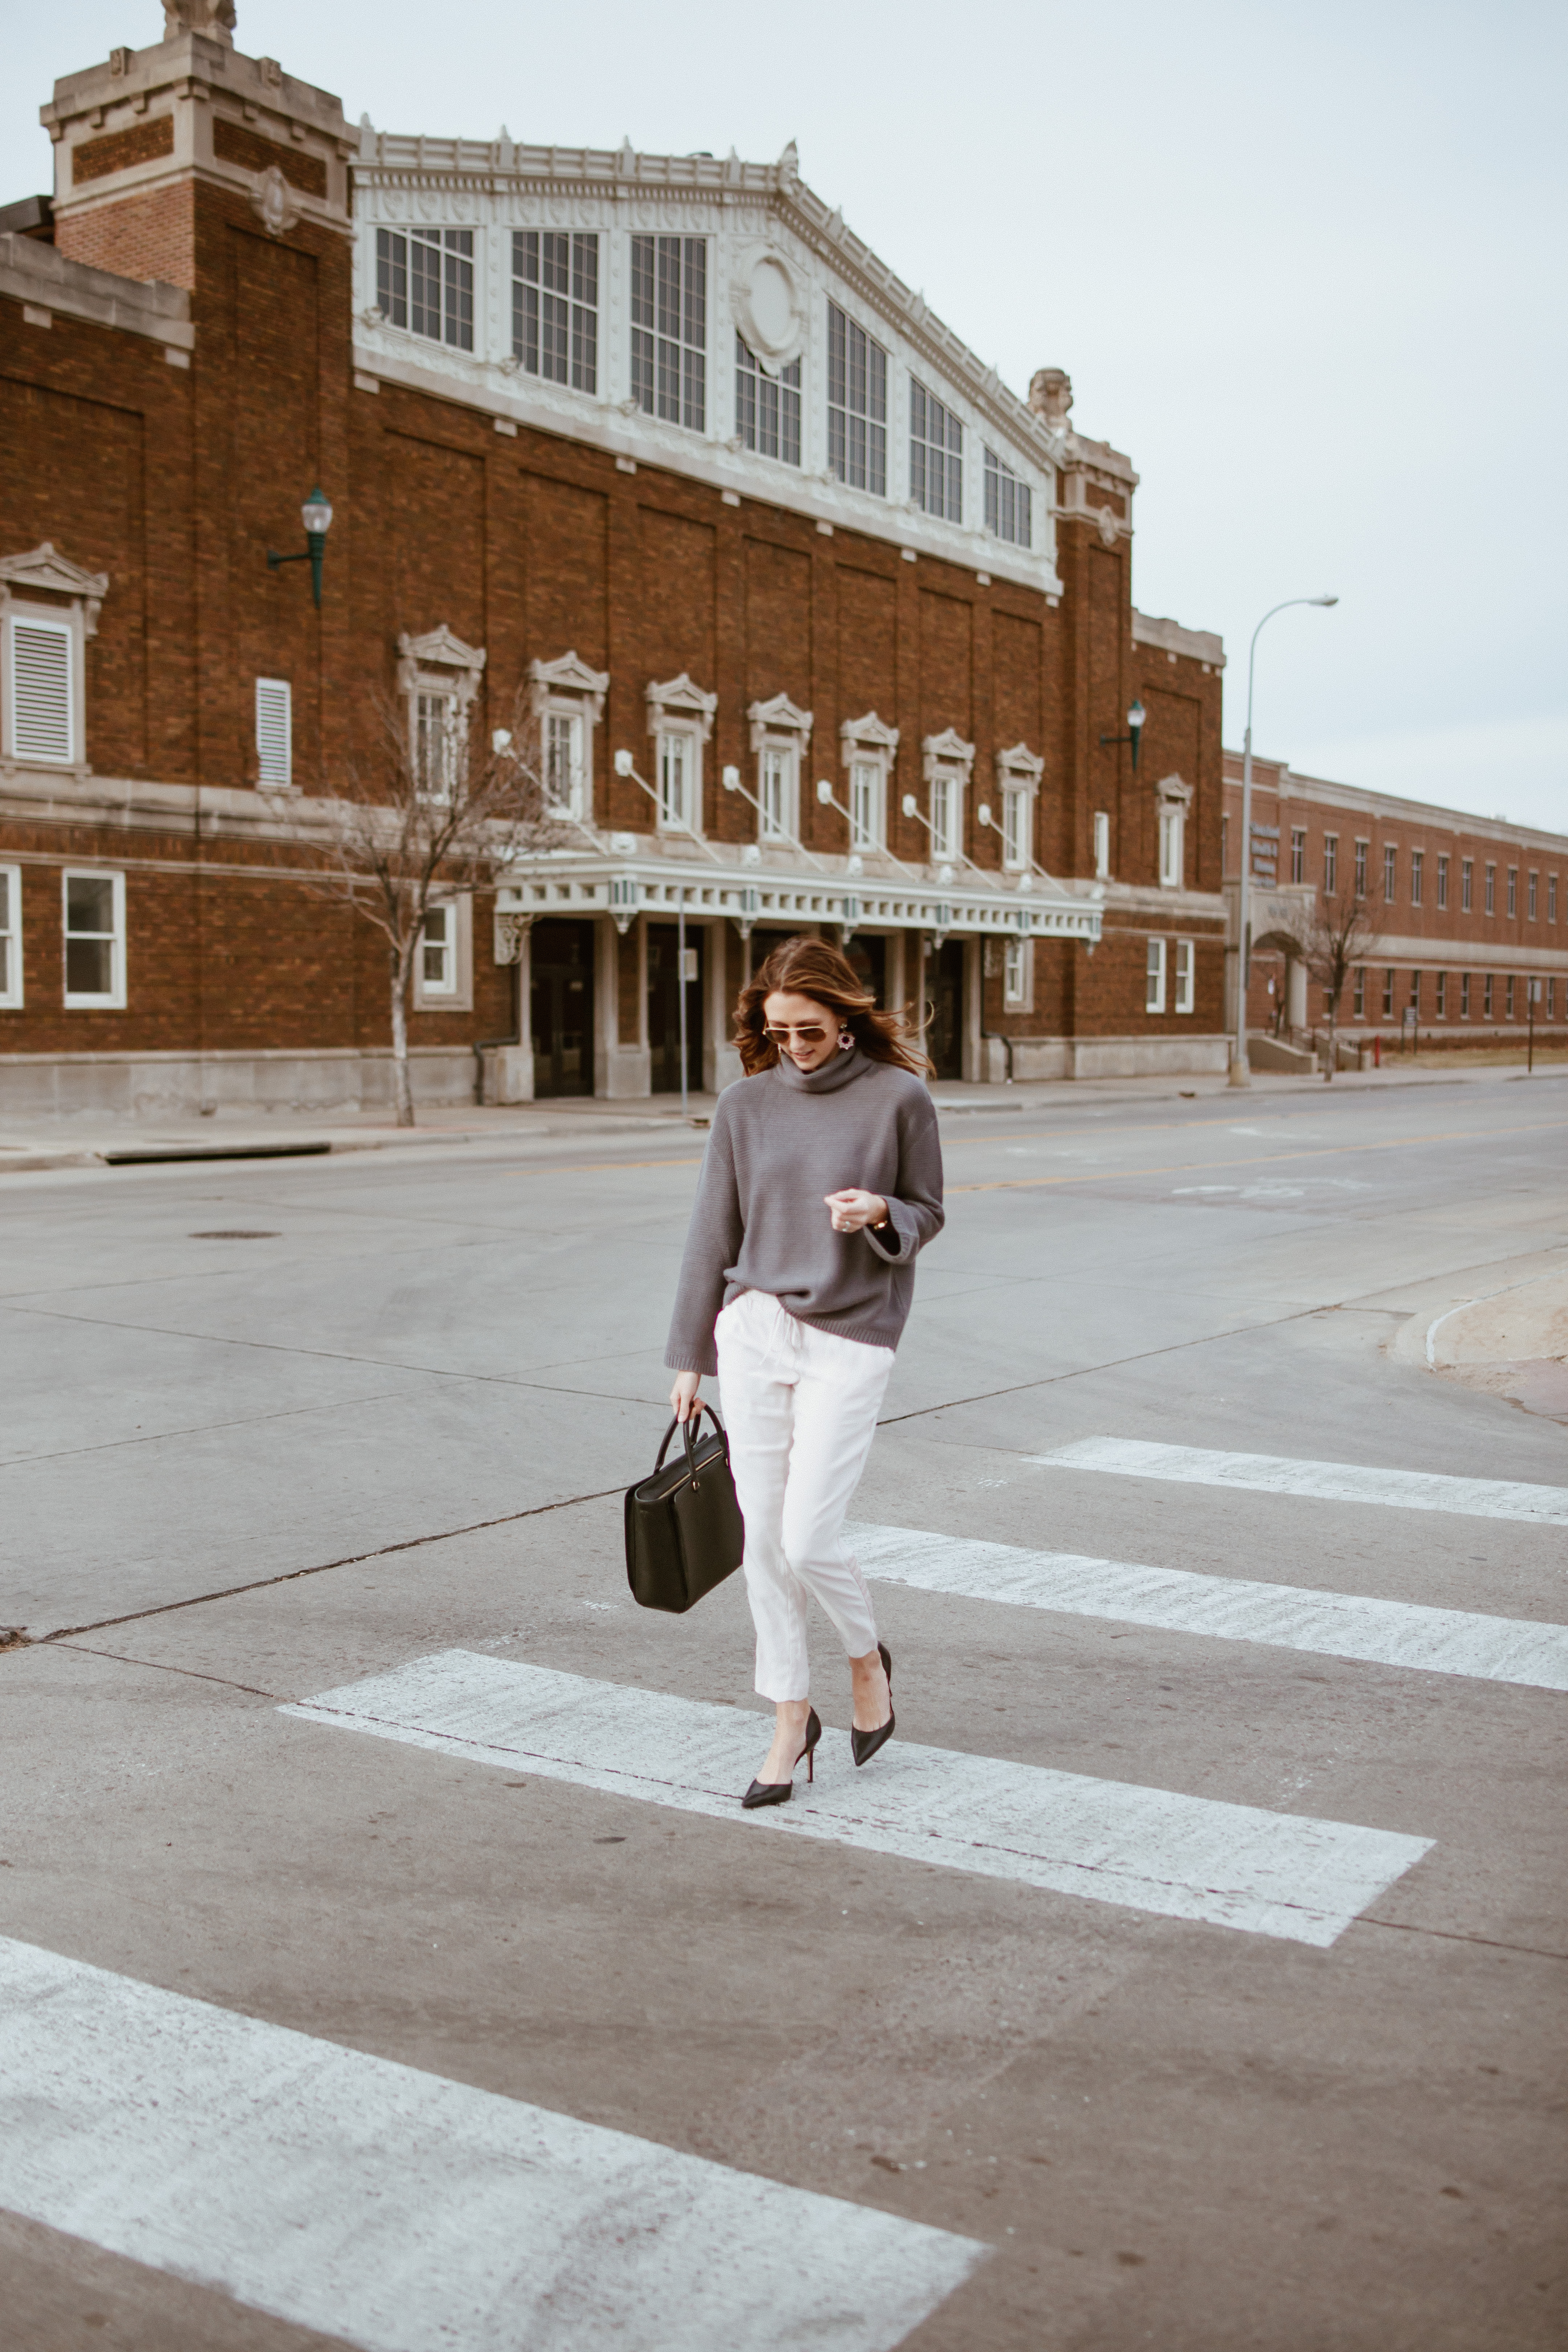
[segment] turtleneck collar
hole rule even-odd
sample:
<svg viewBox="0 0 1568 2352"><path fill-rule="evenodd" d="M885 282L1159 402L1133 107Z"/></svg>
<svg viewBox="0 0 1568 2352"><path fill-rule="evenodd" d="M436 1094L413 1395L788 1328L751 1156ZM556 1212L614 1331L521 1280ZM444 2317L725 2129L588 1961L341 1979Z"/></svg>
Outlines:
<svg viewBox="0 0 1568 2352"><path fill-rule="evenodd" d="M872 1066L858 1045L847 1053L835 1051L828 1061L811 1072L803 1072L781 1053L774 1073L782 1082L792 1090L818 1095L831 1094L855 1079Z"/></svg>

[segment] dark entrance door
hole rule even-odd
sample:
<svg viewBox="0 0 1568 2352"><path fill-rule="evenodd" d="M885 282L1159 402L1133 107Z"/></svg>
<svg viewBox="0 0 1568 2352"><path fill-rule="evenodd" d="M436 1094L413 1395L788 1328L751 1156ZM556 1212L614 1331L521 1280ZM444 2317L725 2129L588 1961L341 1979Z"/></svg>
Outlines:
<svg viewBox="0 0 1568 2352"><path fill-rule="evenodd" d="M874 991L879 1007L886 1007L886 939L881 935L854 936L846 950L847 959L864 983Z"/></svg>
<svg viewBox="0 0 1568 2352"><path fill-rule="evenodd" d="M679 1025L679 926L650 923L647 928L647 1024L650 1053L651 1089L655 1094L680 1092ZM702 1090L702 1020L705 927L687 925L688 977L685 981L687 1029L687 1084L689 1091Z"/></svg>
<svg viewBox="0 0 1568 2352"><path fill-rule="evenodd" d="M536 1097L591 1096L594 1088L594 1018L593 988L595 927L591 921L545 920L532 926L531 943L531 1012Z"/></svg>
<svg viewBox="0 0 1568 2352"><path fill-rule="evenodd" d="M963 1077L963 1004L965 945L961 939L948 938L936 953L927 955L925 970L926 994L933 1006L926 1043L938 1079L959 1080Z"/></svg>

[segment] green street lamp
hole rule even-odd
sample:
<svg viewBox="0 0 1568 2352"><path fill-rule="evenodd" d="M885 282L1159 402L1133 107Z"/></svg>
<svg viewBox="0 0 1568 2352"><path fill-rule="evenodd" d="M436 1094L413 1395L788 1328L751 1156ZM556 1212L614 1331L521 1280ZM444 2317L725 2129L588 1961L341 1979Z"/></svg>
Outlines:
<svg viewBox="0 0 1568 2352"><path fill-rule="evenodd" d="M1128 732L1121 734L1101 734L1099 740L1101 746L1126 742L1131 745L1131 771L1136 775L1138 769L1142 733L1147 715L1141 699L1135 698L1126 713Z"/></svg>
<svg viewBox="0 0 1568 2352"><path fill-rule="evenodd" d="M332 509L318 484L302 505L300 511L307 541L306 550L301 553L283 555L269 548L267 551L268 568L274 569L295 561L309 561L310 564L314 604L319 609L321 604L322 567L326 536L332 520Z"/></svg>

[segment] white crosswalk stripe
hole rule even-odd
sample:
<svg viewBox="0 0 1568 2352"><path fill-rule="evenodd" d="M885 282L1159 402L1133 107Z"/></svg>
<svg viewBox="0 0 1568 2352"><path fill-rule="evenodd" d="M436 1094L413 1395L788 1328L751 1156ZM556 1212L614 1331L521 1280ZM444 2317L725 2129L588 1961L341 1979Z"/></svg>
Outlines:
<svg viewBox="0 0 1568 2352"><path fill-rule="evenodd" d="M931 1591L1402 1667L1568 1692L1568 1627L1069 1554L1038 1552L997 1543L878 1525L858 1525L845 1530L868 1577Z"/></svg>
<svg viewBox="0 0 1568 2352"><path fill-rule="evenodd" d="M1025 1458L1040 1465L1316 1498L1422 1509L1568 1528L1568 1487L1461 1476L1095 1436Z"/></svg>
<svg viewBox="0 0 1568 2352"><path fill-rule="evenodd" d="M889 2352L966 2278L989 2251L977 2242L773 2181L161 1990L22 1943L0 1939L0 2205L37 2222L373 2352L768 2352L784 2343L838 2352Z"/></svg>
<svg viewBox="0 0 1568 2352"><path fill-rule="evenodd" d="M465 1758L721 1819L741 1833L806 1837L1135 1908L1327 1947L1392 1883L1429 1851L1429 1840L894 1740L864 1773L852 1769L847 1733L825 1735L815 1787L799 1781L790 1805L747 1816L737 1803L760 1755L764 1724L753 1714L468 1652L447 1651L280 1711L308 1721L357 1730Z"/></svg>

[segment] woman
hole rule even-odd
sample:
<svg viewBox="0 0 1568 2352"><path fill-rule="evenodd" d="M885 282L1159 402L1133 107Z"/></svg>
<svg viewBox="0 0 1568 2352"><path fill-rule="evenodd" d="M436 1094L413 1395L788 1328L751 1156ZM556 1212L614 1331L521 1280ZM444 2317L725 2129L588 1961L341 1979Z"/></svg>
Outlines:
<svg viewBox="0 0 1568 2352"><path fill-rule="evenodd" d="M775 950L739 997L737 1044L746 1076L720 1097L692 1214L666 1360L678 1372L670 1401L679 1421L696 1410L700 1378L717 1370L745 1535L744 1572L757 1637L755 1689L776 1704L775 1733L761 1772L742 1801L748 1809L788 1801L795 1765L812 1758L822 1727L808 1700L806 1596L815 1596L840 1634L852 1668L854 1762L864 1765L893 1732L890 1654L879 1642L866 1581L840 1542L844 1517L863 1469L913 1288L913 1259L942 1225L941 1153L935 1113L921 1075L927 1066L898 1015L880 1012L843 953L818 940L794 938Z"/></svg>

